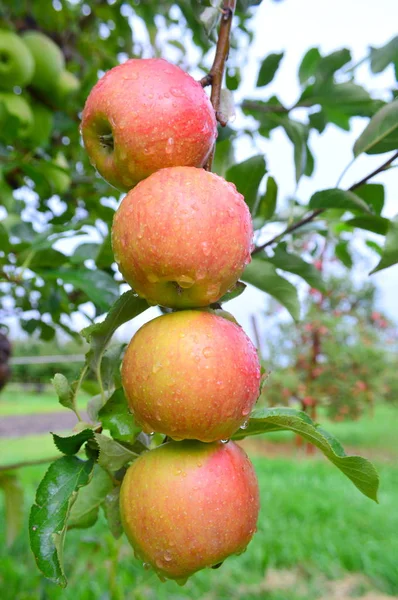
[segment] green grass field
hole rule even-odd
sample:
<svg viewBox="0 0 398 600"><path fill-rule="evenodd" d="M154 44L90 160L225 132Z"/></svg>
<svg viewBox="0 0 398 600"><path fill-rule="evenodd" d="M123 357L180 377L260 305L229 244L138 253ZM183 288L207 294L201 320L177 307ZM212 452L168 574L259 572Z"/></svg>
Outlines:
<svg viewBox="0 0 398 600"><path fill-rule="evenodd" d="M197 574L181 589L174 582L161 583L135 559L124 538L116 542L110 535L102 518L93 529L68 532L64 555L69 584L64 591L45 581L38 573L28 546L27 525L10 551L5 548L3 526L0 526L0 597L5 600L57 600L128 599L179 600L203 598L207 600L239 599L244 600L264 598L268 600L314 600L321 597L325 579L343 578L349 572L364 574L369 580L368 587L392 594L398 594L398 538L396 534L398 527L398 469L381 465L382 486L379 505L364 498L338 471L325 461L318 460L300 461L295 464L293 460L254 458L254 464L259 478L262 508L256 535L244 555L228 559L218 571L207 570ZM300 572L299 585L265 593L264 585L267 568ZM35 488L44 471L44 466L21 469L20 474L26 494L25 503L27 510L32 501Z"/></svg>
<svg viewBox="0 0 398 600"><path fill-rule="evenodd" d="M9 385L0 395L0 417L14 415L26 415L53 412L61 412L67 410L59 404L58 399L52 388L45 389L44 391L39 393L30 391L24 391L18 386L13 386ZM78 409L84 409L88 398L83 392L78 399Z"/></svg>
<svg viewBox="0 0 398 600"><path fill-rule="evenodd" d="M48 582L38 573L28 542L27 519L37 485L46 470L46 464L17 470L25 492L25 524L13 547L7 549L5 543L3 498L0 493L0 600L239 600L323 600L330 597L345 600L354 595L358 598L371 591L398 596L398 466L393 457L398 455L396 430L397 412L393 407L379 406L373 419L368 417L353 423L322 423L348 446L363 449L364 456L374 454L381 477L380 505L376 504L362 496L338 470L320 456L306 460L303 453L282 458L276 454L283 449L284 434L270 435L264 438L275 442L272 458L257 454L255 445L252 458L259 478L261 498L261 512L257 532L246 553L229 559L217 571L208 570L195 574L182 589L172 582L163 584L137 561L125 539L115 541L107 529L103 515L93 529L68 531L64 554L69 585L64 591ZM55 456L56 452L50 434L16 439L0 439L0 465ZM352 593L329 597L327 591L334 581L344 580L350 574L363 576ZM33 394L25 394L23 400L32 414L45 404L53 410L57 405L54 395L38 398ZM13 391L12 397L1 397L0 406L9 406L16 398Z"/></svg>

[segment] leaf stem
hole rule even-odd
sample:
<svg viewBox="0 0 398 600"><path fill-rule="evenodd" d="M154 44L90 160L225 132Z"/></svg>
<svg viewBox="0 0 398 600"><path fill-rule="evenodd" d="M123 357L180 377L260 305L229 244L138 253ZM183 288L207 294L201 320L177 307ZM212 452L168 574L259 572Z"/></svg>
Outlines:
<svg viewBox="0 0 398 600"><path fill-rule="evenodd" d="M286 235L295 231L313 220L326 210L321 208L311 212L309 215L287 227L286 229L263 244L254 248L252 255L259 253L267 247L277 242ZM366 183L376 175L390 167L393 161L398 158L398 152L397 152L380 166L359 181L350 186L347 191L353 191Z"/></svg>

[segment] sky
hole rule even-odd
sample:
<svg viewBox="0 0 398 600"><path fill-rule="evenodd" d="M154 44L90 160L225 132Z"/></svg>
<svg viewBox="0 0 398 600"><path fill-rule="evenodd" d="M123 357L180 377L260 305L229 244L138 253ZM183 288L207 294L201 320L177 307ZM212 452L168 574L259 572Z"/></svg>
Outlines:
<svg viewBox="0 0 398 600"><path fill-rule="evenodd" d="M256 10L252 25L255 32L254 42L250 47L250 54L241 58L245 61L243 85L234 98L237 103L248 97L267 98L275 93L287 105L294 103L299 93L297 74L298 66L305 52L311 47L316 46L325 54L347 46L351 51L355 62L366 56L369 45L381 46L398 33L398 0L336 0L332 3L318 0L286 0L276 3L265 0ZM352 158L352 149L354 142L366 125L366 121L360 118L351 121L353 131L348 133L331 126L320 136L315 132L310 139L310 146L316 158L316 169L311 179L303 177L296 193L299 199L306 200L317 190L335 186L340 174ZM279 198L281 202L295 192L295 185L292 146L280 128L271 133L271 139L261 141L261 149L265 156L269 173L275 177L279 187ZM262 335L267 335L267 320L264 314L269 297L249 285L243 295L225 305L226 309L232 312L248 334L253 338L252 315L256 315ZM379 299L380 307L398 322L398 306L396 299L398 288L398 265L371 277L380 290ZM286 51L280 68L273 82L265 88L256 91L255 83L260 62L269 53ZM385 216L392 217L398 212L398 169L394 169L375 178L374 182L380 181L385 184L386 194ZM387 154L371 157L362 156L351 166L341 185L348 187L385 161ZM382 91L395 86L392 68L377 77L369 73L365 66L358 69L359 82L367 88ZM127 342L139 326L160 313L154 308L120 329L117 335ZM243 160L259 152L248 141L244 141L237 147L237 160ZM88 323L81 317L76 317L74 324L77 330ZM292 116L297 119L304 118L300 108ZM358 274L365 279L370 268ZM275 233L273 224L265 238ZM284 308L281 312L283 318L290 318ZM371 259L375 265L378 259L374 254ZM241 122L238 113L237 126Z"/></svg>

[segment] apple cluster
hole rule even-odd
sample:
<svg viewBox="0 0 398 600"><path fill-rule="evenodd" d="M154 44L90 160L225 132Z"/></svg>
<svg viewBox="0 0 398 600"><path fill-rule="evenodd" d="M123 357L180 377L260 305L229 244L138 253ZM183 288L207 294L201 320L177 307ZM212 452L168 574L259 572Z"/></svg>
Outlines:
<svg viewBox="0 0 398 600"><path fill-rule="evenodd" d="M63 108L72 94L77 92L80 87L80 83L76 76L65 68L64 57L60 49L51 38L38 31L26 31L21 36L11 30L0 30L0 141L12 145L18 144L30 149L43 148L48 144L53 129L54 119L54 110ZM53 161L42 161L41 173L46 179L55 193L64 194L70 186L70 178L67 172L68 165L65 156L59 152Z"/></svg>
<svg viewBox="0 0 398 600"><path fill-rule="evenodd" d="M259 394L260 366L255 347L232 316L219 308L217 304L225 293L234 286L250 258L253 231L250 214L243 197L231 183L203 168L214 146L217 130L214 110L201 85L180 69L162 59L131 59L107 72L92 89L83 111L81 129L85 147L92 163L106 180L120 190L127 191L115 215L112 230L112 243L115 259L125 279L149 304L164 307L170 311L139 328L127 348L121 368L122 382L130 409L137 423L148 434L158 432L166 436L163 444L139 457L128 470L122 484L120 504L123 526L137 557L153 568L161 578L170 578L181 582L201 568L218 566L229 555L243 552L254 533L259 509L258 486L253 467L243 450L229 439L240 427L244 428Z"/></svg>

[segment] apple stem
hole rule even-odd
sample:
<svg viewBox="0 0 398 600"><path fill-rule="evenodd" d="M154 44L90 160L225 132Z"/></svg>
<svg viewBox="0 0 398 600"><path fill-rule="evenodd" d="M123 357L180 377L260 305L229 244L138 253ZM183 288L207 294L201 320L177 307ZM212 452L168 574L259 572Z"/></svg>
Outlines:
<svg viewBox="0 0 398 600"><path fill-rule="evenodd" d="M209 73L200 80L202 87L211 86L211 94L210 99L214 109L217 121L224 127L227 124L220 114L220 99L222 83L225 69L225 65L228 57L230 45L230 35L233 17L235 10L236 0L225 0L220 12L222 13L214 61ZM211 171L215 150L214 146L205 165L204 170Z"/></svg>

